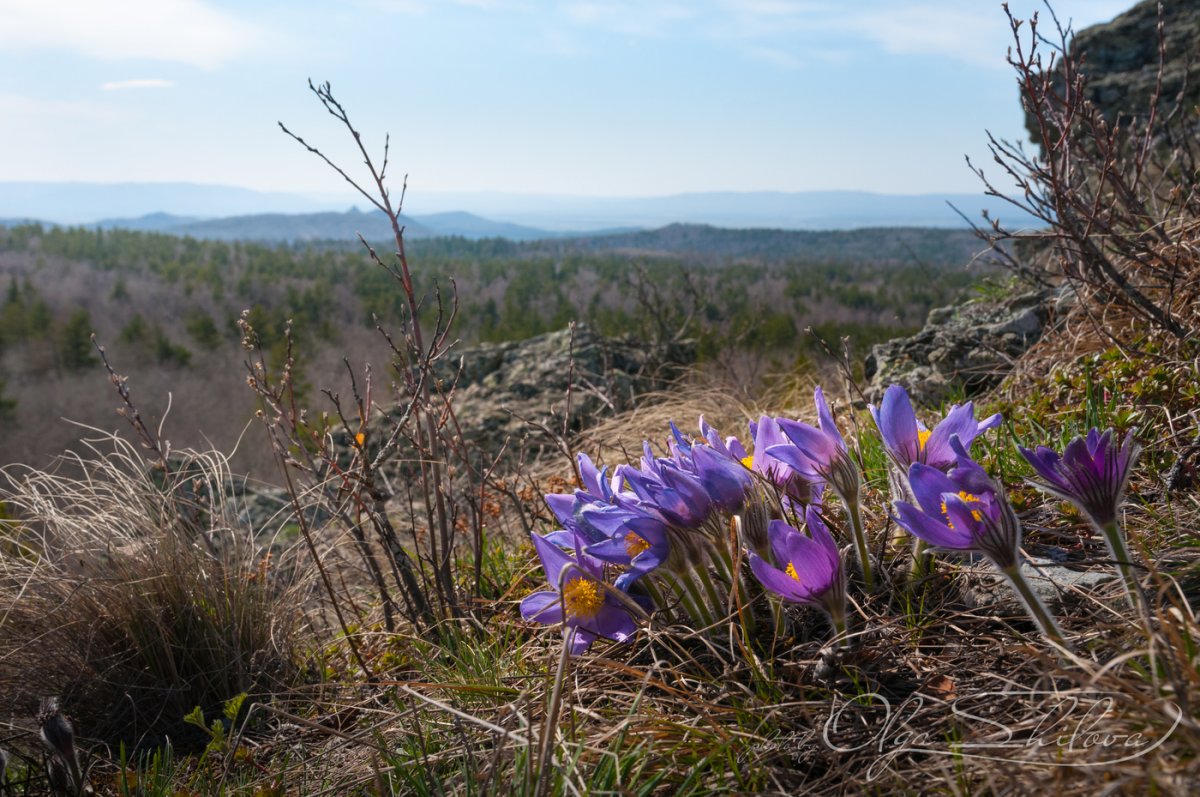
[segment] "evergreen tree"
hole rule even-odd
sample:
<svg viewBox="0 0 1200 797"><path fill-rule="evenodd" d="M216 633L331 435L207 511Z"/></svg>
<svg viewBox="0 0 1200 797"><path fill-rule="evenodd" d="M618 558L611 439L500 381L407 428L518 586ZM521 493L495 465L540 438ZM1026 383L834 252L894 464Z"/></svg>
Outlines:
<svg viewBox="0 0 1200 797"><path fill-rule="evenodd" d="M68 320L62 329L59 338L59 353L63 367L69 370L83 369L99 362L94 354L91 338L93 331L90 315L85 309L79 308Z"/></svg>
<svg viewBox="0 0 1200 797"><path fill-rule="evenodd" d="M0 428L7 427L16 421L16 410L17 402L5 394L6 383L4 379L0 379Z"/></svg>

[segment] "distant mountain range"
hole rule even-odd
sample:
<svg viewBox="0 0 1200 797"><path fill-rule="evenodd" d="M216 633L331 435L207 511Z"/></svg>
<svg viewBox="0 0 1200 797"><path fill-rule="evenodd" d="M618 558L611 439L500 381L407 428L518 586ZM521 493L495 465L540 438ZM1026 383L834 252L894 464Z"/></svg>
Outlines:
<svg viewBox="0 0 1200 797"><path fill-rule="evenodd" d="M708 225L672 224L657 229L540 241L522 245L524 251L555 252L624 252L648 256L686 254L694 261L740 258L765 262L791 259L812 262L870 262L889 265L916 264L945 267L972 262L987 246L969 229L904 227L822 231L763 229L728 229Z"/></svg>
<svg viewBox="0 0 1200 797"><path fill-rule="evenodd" d="M1042 227L1040 222L1003 201L980 194L939 194L891 195L857 191L812 191L808 192L707 192L654 197L583 197L484 193L450 194L431 193L421 198L424 205L437 208L464 208L481 215L554 231L617 228L657 228L673 223L704 224L727 228L767 228L797 230L830 230L875 227L920 227L967 228L963 216L979 224L983 209L1012 228Z"/></svg>
<svg viewBox="0 0 1200 797"><path fill-rule="evenodd" d="M498 237L521 241L662 227L676 222L732 228L799 230L838 230L883 227L963 228L968 226L950 204L975 221L984 208L1014 229L1041 225L997 199L971 194L887 195L849 191L818 192L716 192L657 197L583 197L490 193L409 195L405 208L431 210L404 217L408 237L460 236L472 239ZM322 199L225 186L178 183L30 183L0 182L0 220L38 219L48 223L135 229L206 238L269 241L353 240L361 232L369 241L390 238L390 227L381 212L343 211L352 198Z"/></svg>
<svg viewBox="0 0 1200 797"><path fill-rule="evenodd" d="M104 219L88 225L106 229L119 228L163 233L205 239L280 242L344 241L357 239L360 234L368 241L389 240L393 234L388 218L380 211L363 212L354 207L351 211L296 214L258 214L211 219L202 219L157 213L130 219ZM464 212L453 212L417 217L401 216L407 239L458 236L471 239L504 238L515 241L529 241L556 237L560 234L504 222L497 222Z"/></svg>

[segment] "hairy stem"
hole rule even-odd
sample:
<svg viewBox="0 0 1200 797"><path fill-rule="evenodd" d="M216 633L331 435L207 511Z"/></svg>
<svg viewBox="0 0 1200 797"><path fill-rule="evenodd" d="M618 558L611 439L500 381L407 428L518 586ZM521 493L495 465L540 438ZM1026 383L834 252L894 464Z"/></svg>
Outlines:
<svg viewBox="0 0 1200 797"><path fill-rule="evenodd" d="M1060 646L1067 647L1065 639L1056 621L1021 572L1019 562L1002 568L1002 571L1045 637Z"/></svg>
<svg viewBox="0 0 1200 797"><path fill-rule="evenodd" d="M1132 608L1137 609L1142 607L1144 598L1121 528L1115 519L1106 524L1097 526L1107 544L1111 556L1115 561L1125 587L1128 599Z"/></svg>
<svg viewBox="0 0 1200 797"><path fill-rule="evenodd" d="M867 542L858 500L847 500L843 499L843 503L848 522L849 522L866 589L870 592L874 591L874 580L869 549Z"/></svg>

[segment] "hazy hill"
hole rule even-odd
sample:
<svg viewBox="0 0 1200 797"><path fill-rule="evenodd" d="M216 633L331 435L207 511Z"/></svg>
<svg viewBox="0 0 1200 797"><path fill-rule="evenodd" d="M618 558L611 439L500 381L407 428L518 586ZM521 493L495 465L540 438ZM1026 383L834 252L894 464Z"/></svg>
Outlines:
<svg viewBox="0 0 1200 797"><path fill-rule="evenodd" d="M420 196L421 207L464 208L485 216L550 230L596 230L634 227L651 228L676 223L705 224L730 228L765 228L821 230L911 226L961 229L968 226L950 205L954 205L969 219L978 222L983 208L1015 228L1036 224L1034 220L1001 201L979 194L886 195L860 191L812 191L808 192L706 192L654 197L604 197L548 196L492 193L428 194Z"/></svg>
<svg viewBox="0 0 1200 797"><path fill-rule="evenodd" d="M918 228L888 228L822 231L804 231L773 229L726 229L709 225L673 224L658 229L569 238L526 245L528 251L559 252L573 251L622 253L629 255L686 255L693 261L741 258L765 261L782 260L803 260L811 262L869 262L879 264L926 264L942 266L961 266L971 261L985 247L970 230Z"/></svg>
<svg viewBox="0 0 1200 797"><path fill-rule="evenodd" d="M102 219L88 226L92 226L104 229L127 229L148 232L169 232L181 226L206 220L199 217L183 216L162 212L157 212L129 219L119 218Z"/></svg>
<svg viewBox="0 0 1200 797"><path fill-rule="evenodd" d="M370 241L385 240L392 236L392 230L385 216L377 210L367 213L353 209L343 213L330 212L299 214L258 214L193 221L164 228L162 232L204 239L273 242L301 242L327 240L356 240L359 234ZM410 237L429 237L437 234L411 218L401 217Z"/></svg>
<svg viewBox="0 0 1200 797"><path fill-rule="evenodd" d="M984 207L1014 228L1035 223L1004 203L978 194L885 195L858 191L779 192L707 192L654 197L597 197L534 195L482 192L451 194L413 191L405 206L416 222L438 234L476 238L497 236L520 240L620 229L660 227L674 223L705 224L730 228L762 228L824 230L911 226L964 229L967 225L950 204L975 221ZM296 233L265 228L263 215L331 214L328 224L336 225L335 216L358 199L349 195L323 199L222 186L175 183L131 183L113 184L0 182L0 217L40 219L57 224L92 224L103 218L106 225L224 238L243 235L260 240L291 240ZM208 225L194 230L168 225L161 214L186 218L180 224L252 216L255 220ZM321 236L299 234L302 240Z"/></svg>
<svg viewBox="0 0 1200 797"><path fill-rule="evenodd" d="M557 235L540 229L488 219L462 211L415 216L420 225L438 235L459 236L472 239L500 237L515 241L537 240Z"/></svg>
<svg viewBox="0 0 1200 797"><path fill-rule="evenodd" d="M364 212L353 208L343 213L331 212L300 214L261 214L203 219L156 213L130 219L104 219L93 225L107 229L115 228L189 236L202 239L223 240L242 240L266 242L356 241L359 234L372 241L390 239L393 233L385 216L377 211ZM417 217L403 216L407 238L415 239L439 236L459 236L472 239L501 237L516 241L534 240L557 235L546 231L487 219L464 212L450 212Z"/></svg>
<svg viewBox="0 0 1200 797"><path fill-rule="evenodd" d="M0 182L0 217L35 218L62 224L92 223L101 218L131 218L158 213L198 217L209 217L264 213L306 213L347 206L347 201L341 200L333 204L291 193L258 191L234 186L173 182L85 183Z"/></svg>

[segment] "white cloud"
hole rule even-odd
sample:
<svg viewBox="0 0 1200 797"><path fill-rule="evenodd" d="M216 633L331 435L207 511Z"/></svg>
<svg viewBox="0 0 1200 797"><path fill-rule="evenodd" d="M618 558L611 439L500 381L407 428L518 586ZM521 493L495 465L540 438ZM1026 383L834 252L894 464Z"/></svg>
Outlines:
<svg viewBox="0 0 1200 797"><path fill-rule="evenodd" d="M175 85L174 81L152 78L145 78L141 79L133 79L117 81L112 81L101 84L100 88L105 91L114 91L134 89L140 89L169 88Z"/></svg>
<svg viewBox="0 0 1200 797"><path fill-rule="evenodd" d="M849 39L865 43L885 52L900 55L928 55L991 68L1006 68L1004 56L1010 40L1009 28L999 3L967 2L960 0L910 0L902 4L891 0L857 0L853 3L835 3L824 0L715 0L709 32L713 38L746 41L773 41L776 50L781 37L799 37L804 43L793 43L806 59L811 53L811 44L819 38L838 38L837 50L846 51ZM1130 0L1059 0L1053 4L1064 22L1073 15L1077 30L1100 21L1106 21L1128 5ZM1024 18L1041 7L1042 17L1048 16L1039 0L1010 0L1015 15Z"/></svg>
<svg viewBox="0 0 1200 797"><path fill-rule="evenodd" d="M615 33L642 38L663 36L672 28L697 16L696 7L677 3L650 3L626 0L615 2L611 0L576 0L559 5L559 11L568 21L577 26L604 30Z"/></svg>
<svg viewBox="0 0 1200 797"><path fill-rule="evenodd" d="M398 13L416 16L423 16L431 12L439 3L428 0L357 0L360 4L389 13ZM481 11L501 11L505 10L520 11L529 10L522 5L517 5L501 0L440 0L440 4L444 7L447 3L455 6L469 8Z"/></svg>
<svg viewBox="0 0 1200 797"><path fill-rule="evenodd" d="M882 46L885 51L894 54L925 54L938 55L984 66L1005 67L1002 49L996 50L992 43L1004 41L1006 26L994 8L984 13L979 9L912 4L897 4L867 12L848 15L844 22L847 28Z"/></svg>
<svg viewBox="0 0 1200 797"><path fill-rule="evenodd" d="M426 14L430 9L428 3L423 0L364 0L364 5L389 13L397 13L420 16Z"/></svg>
<svg viewBox="0 0 1200 797"><path fill-rule="evenodd" d="M24 51L40 49L65 50L104 60L142 59L190 64L210 70L250 50L265 39L265 34L254 26L201 0L25 0L0 0L0 51Z"/></svg>
<svg viewBox="0 0 1200 797"><path fill-rule="evenodd" d="M40 129L39 125L53 121L67 121L76 122L80 120L105 121L115 121L124 117L123 113L109 106L90 101L51 100L0 91L0 110L9 126Z"/></svg>
<svg viewBox="0 0 1200 797"><path fill-rule="evenodd" d="M785 70L795 70L801 68L803 60L792 53L774 48L754 46L745 48L743 52L750 59L764 62Z"/></svg>

